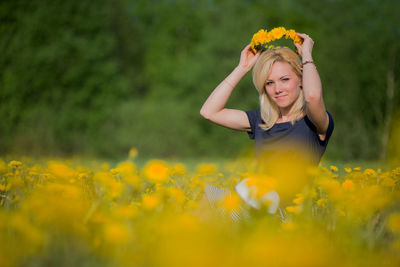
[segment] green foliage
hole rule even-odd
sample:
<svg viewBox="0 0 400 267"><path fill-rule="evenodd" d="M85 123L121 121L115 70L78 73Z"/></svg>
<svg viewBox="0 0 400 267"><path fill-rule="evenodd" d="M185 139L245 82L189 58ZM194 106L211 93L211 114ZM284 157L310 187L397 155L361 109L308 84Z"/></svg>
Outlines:
<svg viewBox="0 0 400 267"><path fill-rule="evenodd" d="M308 33L315 42L313 56L322 79L326 106L335 119L335 129L326 157L344 160L357 158L362 159L375 159L383 148L381 138L385 122L390 119L387 107L389 100L396 108L400 103L397 83L395 95L390 101L386 94L388 72L393 70L396 82L399 72L399 17L395 13L399 8L397 1L312 1L308 0L234 1L178 1L144 0L82 1L37 0L29 1L16 0L0 2L0 48L3 53L0 59L0 150L2 154L15 152L34 154L67 154L80 153L105 156L124 156L131 146L136 146L146 156L232 156L251 143L245 133L239 133L214 125L199 116L199 109L212 91L238 63L240 52L258 29L282 26ZM258 108L258 97L249 73L236 89L228 102L228 107L246 110Z"/></svg>

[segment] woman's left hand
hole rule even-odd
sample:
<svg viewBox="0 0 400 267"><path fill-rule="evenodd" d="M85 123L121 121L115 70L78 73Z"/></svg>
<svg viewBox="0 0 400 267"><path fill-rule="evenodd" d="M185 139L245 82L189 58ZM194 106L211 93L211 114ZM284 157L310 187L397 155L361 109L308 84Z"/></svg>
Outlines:
<svg viewBox="0 0 400 267"><path fill-rule="evenodd" d="M299 37L303 39L303 44L301 45L297 43L294 43L295 47L296 47L298 52L301 56L303 60L305 59L309 59L311 60L312 51L314 43L314 42L307 34L301 33L296 33Z"/></svg>

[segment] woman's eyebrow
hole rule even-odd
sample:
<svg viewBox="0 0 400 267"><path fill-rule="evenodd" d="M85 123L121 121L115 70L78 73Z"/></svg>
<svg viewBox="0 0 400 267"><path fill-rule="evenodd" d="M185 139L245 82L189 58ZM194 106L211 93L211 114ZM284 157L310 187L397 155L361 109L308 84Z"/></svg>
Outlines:
<svg viewBox="0 0 400 267"><path fill-rule="evenodd" d="M285 74L280 77L281 78L282 78L286 76L289 76L290 78L290 74ZM274 81L272 79L268 79L265 81Z"/></svg>

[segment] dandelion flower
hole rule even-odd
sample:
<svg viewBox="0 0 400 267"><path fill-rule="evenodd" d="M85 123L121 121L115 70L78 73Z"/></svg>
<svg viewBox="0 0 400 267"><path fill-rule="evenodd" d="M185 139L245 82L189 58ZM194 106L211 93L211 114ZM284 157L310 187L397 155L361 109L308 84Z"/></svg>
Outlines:
<svg viewBox="0 0 400 267"><path fill-rule="evenodd" d="M381 180L381 185L387 187L393 187L395 186L395 182L392 178L388 177L383 177L382 182Z"/></svg>
<svg viewBox="0 0 400 267"><path fill-rule="evenodd" d="M328 201L326 198L322 198L317 201L317 205L322 208L326 208L325 207Z"/></svg>
<svg viewBox="0 0 400 267"><path fill-rule="evenodd" d="M151 160L146 164L142 171L145 177L149 180L156 183L164 182L168 182L168 177L169 169L167 165L164 161L160 160Z"/></svg>
<svg viewBox="0 0 400 267"><path fill-rule="evenodd" d="M331 171L336 172L338 171L338 168L335 166L331 165L330 168Z"/></svg>
<svg viewBox="0 0 400 267"><path fill-rule="evenodd" d="M354 182L350 180L346 180L342 183L342 188L343 186L344 190L349 191L353 191L355 188Z"/></svg>
<svg viewBox="0 0 400 267"><path fill-rule="evenodd" d="M132 147L129 151L129 158L134 159L137 157L138 153L138 149L134 147Z"/></svg>
<svg viewBox="0 0 400 267"><path fill-rule="evenodd" d="M400 214L399 212L395 212L395 213L390 214L387 220L387 225L388 227L393 233L400 234Z"/></svg>
<svg viewBox="0 0 400 267"><path fill-rule="evenodd" d="M285 208L287 212L296 214L300 213L301 209L301 207L297 205L293 206L288 206Z"/></svg>
<svg viewBox="0 0 400 267"><path fill-rule="evenodd" d="M22 165L23 164L19 161L12 160L14 161L9 162L8 166L11 168L20 168Z"/></svg>

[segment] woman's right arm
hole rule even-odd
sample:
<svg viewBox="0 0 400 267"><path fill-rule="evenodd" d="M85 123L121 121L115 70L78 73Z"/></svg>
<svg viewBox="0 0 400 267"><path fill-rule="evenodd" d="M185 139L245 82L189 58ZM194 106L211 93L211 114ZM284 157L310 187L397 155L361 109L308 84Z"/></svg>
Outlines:
<svg viewBox="0 0 400 267"><path fill-rule="evenodd" d="M240 81L254 65L260 53L254 54L253 53L249 44L242 50L239 65L218 85L207 99L200 110L200 114L205 118L219 125L236 130L250 131L250 124L246 114L243 110L230 109L224 108L233 90Z"/></svg>

